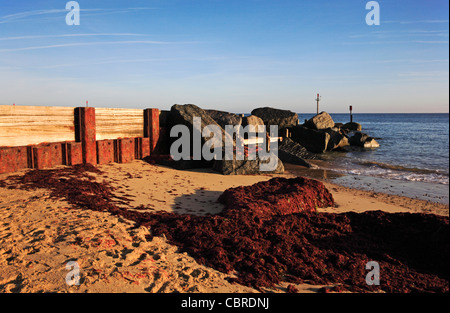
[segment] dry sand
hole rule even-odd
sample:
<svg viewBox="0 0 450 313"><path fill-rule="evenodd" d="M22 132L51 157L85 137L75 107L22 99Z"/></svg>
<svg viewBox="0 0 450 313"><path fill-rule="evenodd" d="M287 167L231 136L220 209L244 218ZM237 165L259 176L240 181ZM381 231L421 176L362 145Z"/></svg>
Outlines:
<svg viewBox="0 0 450 313"><path fill-rule="evenodd" d="M228 282L226 278L230 276L199 264L185 253L179 253L176 247L169 244L162 238L155 238L150 243L144 238L150 231L144 228L134 229L131 222L107 213L73 209L65 201L49 199L47 190L25 191L16 189L0 188L0 292L211 292L231 293L238 292L258 292L253 289ZM117 195L131 198L130 208L145 205L152 211L162 210L184 214L216 214L224 208L217 201L218 196L227 188L252 184L270 179L274 175L250 176L222 176L209 170L183 171L148 164L142 161L135 161L128 164L112 164L100 166L104 174L97 175L99 181L107 181L117 188ZM340 213L350 211L358 212L376 210L396 212L430 213L449 216L449 206L408 198L351 189L325 182L335 199L337 207L324 209L320 211ZM80 286L70 286L66 285L66 277L72 268L66 269L66 263L76 261L80 268ZM299 292L316 292L321 286L298 285ZM269 292L285 292L288 284L282 283L277 288L263 290ZM290 173L276 176L292 177ZM0 181L8 176L0 174Z"/></svg>

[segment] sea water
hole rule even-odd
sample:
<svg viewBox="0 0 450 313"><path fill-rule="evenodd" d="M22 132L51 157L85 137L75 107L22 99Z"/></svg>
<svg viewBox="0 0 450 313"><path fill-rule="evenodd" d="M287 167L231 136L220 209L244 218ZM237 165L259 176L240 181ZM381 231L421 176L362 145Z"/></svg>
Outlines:
<svg viewBox="0 0 450 313"><path fill-rule="evenodd" d="M353 121L362 124L362 131L372 137L376 137L381 147L374 149L362 149L362 151L338 152L328 152L321 155L324 160L324 169L336 171L346 175L334 179L336 183L352 187L414 197L449 204L449 114L353 114ZM347 123L350 119L349 114L330 114L336 123ZM298 114L301 122L314 116L313 114Z"/></svg>

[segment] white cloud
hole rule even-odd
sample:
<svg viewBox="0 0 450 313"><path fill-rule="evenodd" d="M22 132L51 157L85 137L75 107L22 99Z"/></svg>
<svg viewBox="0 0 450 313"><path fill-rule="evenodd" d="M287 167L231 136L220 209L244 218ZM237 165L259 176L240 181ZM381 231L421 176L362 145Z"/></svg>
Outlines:
<svg viewBox="0 0 450 313"><path fill-rule="evenodd" d="M87 66L97 65L112 64L140 63L157 63L166 62L189 61L202 61L200 62L209 61L218 61L226 59L225 57L196 57L198 58L192 57L172 57L168 58L144 58L122 59L103 59L90 62L82 61L84 62L73 63L57 64L37 67L43 69L49 69L65 67L72 67L76 66L77 67L82 65Z"/></svg>
<svg viewBox="0 0 450 313"><path fill-rule="evenodd" d="M82 42L74 43L60 44L40 46L34 46L15 48L0 49L0 53L7 52L27 51L32 50L59 48L71 47L84 46L108 45L118 45L141 44L159 45L182 44L190 44L196 42L168 42L160 41L138 40L133 41L120 41L98 42Z"/></svg>
<svg viewBox="0 0 450 313"><path fill-rule="evenodd" d="M0 36L0 41L13 40L35 39L52 38L76 37L80 37L107 36L151 36L147 34L124 33L93 33L91 34L70 34L48 35L41 35L25 36L5 37L1 38Z"/></svg>
<svg viewBox="0 0 450 313"><path fill-rule="evenodd" d="M55 14L57 13L68 12L64 9L52 9L48 10L38 10L21 12L4 16L0 17L0 23L5 22L9 22L14 20L26 18L31 16L44 15Z"/></svg>
<svg viewBox="0 0 450 313"><path fill-rule="evenodd" d="M449 20L441 20L435 19L437 20L424 20L400 21L390 20L386 21L382 21L382 23L389 23L408 24L428 24L445 23L449 23Z"/></svg>
<svg viewBox="0 0 450 313"><path fill-rule="evenodd" d="M434 78L437 77L443 77L441 76L447 77L448 75L448 71L410 71L412 72L408 72L398 73L399 78L400 77L430 77Z"/></svg>
<svg viewBox="0 0 450 313"><path fill-rule="evenodd" d="M449 33L448 30L394 30L396 31L374 31L357 34L349 35L349 38L353 39L364 38L388 38L411 37L449 37Z"/></svg>
<svg viewBox="0 0 450 313"><path fill-rule="evenodd" d="M343 42L344 45L368 45L389 44L393 44L391 45L398 44L409 44L413 43L420 44L449 44L449 40L388 40L373 40L371 41L347 42Z"/></svg>
<svg viewBox="0 0 450 313"><path fill-rule="evenodd" d="M438 41L436 40L432 41L434 40L416 40L411 42L415 43L430 44L449 44L449 41L447 40Z"/></svg>
<svg viewBox="0 0 450 313"><path fill-rule="evenodd" d="M39 16L61 14L66 14L68 11L65 9L47 9L45 10L35 10L20 12L12 14L7 15L0 17L0 24L25 21ZM139 11L146 10L153 10L156 8L126 8L118 10L119 9L101 9L97 8L91 9L85 9L81 8L80 11L83 12L93 12L85 16L88 16L110 14L126 13Z"/></svg>
<svg viewBox="0 0 450 313"><path fill-rule="evenodd" d="M374 63L412 63L416 64L425 63L449 63L449 59L404 59L392 59L388 60L384 60L372 61Z"/></svg>

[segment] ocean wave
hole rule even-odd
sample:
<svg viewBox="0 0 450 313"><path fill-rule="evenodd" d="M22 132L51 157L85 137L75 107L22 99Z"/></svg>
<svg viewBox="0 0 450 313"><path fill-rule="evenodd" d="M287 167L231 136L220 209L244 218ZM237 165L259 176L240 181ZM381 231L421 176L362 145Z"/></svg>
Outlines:
<svg viewBox="0 0 450 313"><path fill-rule="evenodd" d="M373 168L377 168L394 171L405 172L409 172L419 174L431 174L431 175L435 174L449 177L449 174L439 170L429 169L411 167L407 167L399 165L394 165L380 162L372 161L360 161L356 163L363 166L367 166Z"/></svg>
<svg viewBox="0 0 450 313"><path fill-rule="evenodd" d="M449 185L449 176L448 172L444 172L441 170L436 170L416 168L394 165L380 162L370 161L353 161L356 163L345 162L333 165L326 168L320 167L323 169L330 170L341 173L353 175L377 177L390 180L399 180L413 182L422 182Z"/></svg>
<svg viewBox="0 0 450 313"><path fill-rule="evenodd" d="M449 185L449 175L433 174L423 174L407 172L377 171L379 172L361 169L352 169L345 172L349 174L357 175L370 176L388 179L393 180L398 180L414 182L439 183L437 184Z"/></svg>

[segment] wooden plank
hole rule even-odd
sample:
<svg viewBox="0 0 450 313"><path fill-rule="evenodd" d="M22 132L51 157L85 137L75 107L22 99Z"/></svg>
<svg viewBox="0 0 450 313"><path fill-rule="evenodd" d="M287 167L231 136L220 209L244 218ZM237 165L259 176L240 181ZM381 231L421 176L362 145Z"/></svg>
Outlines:
<svg viewBox="0 0 450 313"><path fill-rule="evenodd" d="M54 107L32 106L0 106L0 146L9 146L11 147L37 144L45 142L52 142L71 141L75 140L74 129L74 107Z"/></svg>
<svg viewBox="0 0 450 313"><path fill-rule="evenodd" d="M114 139L136 137L144 137L144 114L142 109L127 109L105 108L96 108L96 136L97 140Z"/></svg>
<svg viewBox="0 0 450 313"><path fill-rule="evenodd" d="M244 145L248 145L263 144L265 139L263 138L251 138L249 139L244 139ZM271 137L270 140L270 142L274 142L281 141L284 139L281 137Z"/></svg>

